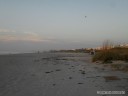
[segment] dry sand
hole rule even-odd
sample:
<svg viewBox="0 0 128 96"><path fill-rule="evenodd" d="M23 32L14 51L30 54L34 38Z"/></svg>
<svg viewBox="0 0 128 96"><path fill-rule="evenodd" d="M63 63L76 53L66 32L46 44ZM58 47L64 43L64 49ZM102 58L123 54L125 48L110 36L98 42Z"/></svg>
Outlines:
<svg viewBox="0 0 128 96"><path fill-rule="evenodd" d="M34 53L28 53L30 54L25 54L5 55L0 55L0 96L114 96L112 95L101 95L97 94L97 91L124 91L127 93L123 96L128 96L128 73L126 73L118 71L113 71L109 68L106 68L100 65L94 64L91 63L91 57L89 54L85 53L38 53L40 54ZM113 95L116 96L121 96L123 95Z"/></svg>

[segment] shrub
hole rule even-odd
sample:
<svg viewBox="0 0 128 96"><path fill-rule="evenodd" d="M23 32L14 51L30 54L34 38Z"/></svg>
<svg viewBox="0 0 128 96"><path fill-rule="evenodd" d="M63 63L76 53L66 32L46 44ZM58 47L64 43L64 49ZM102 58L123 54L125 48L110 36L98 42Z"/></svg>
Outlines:
<svg viewBox="0 0 128 96"><path fill-rule="evenodd" d="M128 48L114 48L106 50L101 50L101 51L96 53L92 59L93 62L100 60L100 61L107 62L113 60L121 60L128 61Z"/></svg>

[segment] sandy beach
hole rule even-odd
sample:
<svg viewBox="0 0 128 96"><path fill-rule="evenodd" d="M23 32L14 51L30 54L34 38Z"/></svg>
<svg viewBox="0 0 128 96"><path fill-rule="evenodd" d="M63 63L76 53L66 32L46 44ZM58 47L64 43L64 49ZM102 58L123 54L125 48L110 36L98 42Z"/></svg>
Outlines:
<svg viewBox="0 0 128 96"><path fill-rule="evenodd" d="M106 67L106 68L101 65L91 63L91 57L89 54L85 53L53 53L47 52L45 53L36 53L16 54L4 55L0 55L0 96L111 96L109 95L103 95L97 94L97 91L124 91L126 92L123 96L128 96L128 73L119 71L112 71L110 68ZM113 76L117 78L112 80L106 78L106 77ZM116 96L121 96L123 95L113 95Z"/></svg>

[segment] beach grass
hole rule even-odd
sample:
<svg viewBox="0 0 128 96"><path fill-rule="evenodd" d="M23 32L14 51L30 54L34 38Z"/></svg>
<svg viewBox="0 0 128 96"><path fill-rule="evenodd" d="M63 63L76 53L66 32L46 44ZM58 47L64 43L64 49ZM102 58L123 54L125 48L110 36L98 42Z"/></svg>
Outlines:
<svg viewBox="0 0 128 96"><path fill-rule="evenodd" d="M114 60L122 60L127 62L128 60L128 48L113 48L106 50L102 50L98 52L93 56L92 60L93 62L98 61L103 61L105 63L109 63Z"/></svg>

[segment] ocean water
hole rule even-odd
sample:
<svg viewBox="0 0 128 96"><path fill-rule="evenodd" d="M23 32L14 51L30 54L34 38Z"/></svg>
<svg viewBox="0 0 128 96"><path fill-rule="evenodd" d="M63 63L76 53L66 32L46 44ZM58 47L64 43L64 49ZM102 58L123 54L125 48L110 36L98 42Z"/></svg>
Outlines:
<svg viewBox="0 0 128 96"><path fill-rule="evenodd" d="M0 54L16 54L21 52L17 52L5 51L0 51Z"/></svg>
<svg viewBox="0 0 128 96"><path fill-rule="evenodd" d="M0 51L0 55L9 54L14 54L27 53L34 53L32 52L24 52L12 51Z"/></svg>

